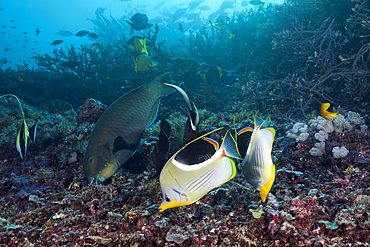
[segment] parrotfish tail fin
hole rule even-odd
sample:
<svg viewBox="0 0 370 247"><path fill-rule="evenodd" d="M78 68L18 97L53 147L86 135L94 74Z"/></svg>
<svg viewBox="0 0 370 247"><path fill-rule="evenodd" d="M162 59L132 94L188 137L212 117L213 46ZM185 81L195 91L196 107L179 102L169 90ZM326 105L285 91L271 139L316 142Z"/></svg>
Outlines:
<svg viewBox="0 0 370 247"><path fill-rule="evenodd" d="M254 127L258 127L261 128L265 125L269 124L271 122L271 118L269 115L264 121L262 118L255 116L254 119Z"/></svg>
<svg viewBox="0 0 370 247"><path fill-rule="evenodd" d="M124 22L128 25L130 26L130 36L133 32L133 23L130 22L126 20Z"/></svg>
<svg viewBox="0 0 370 247"><path fill-rule="evenodd" d="M266 199L268 194L272 187L275 179L275 165L272 165L271 168L269 179L261 188L260 191L260 195L263 202L265 202Z"/></svg>
<svg viewBox="0 0 370 247"><path fill-rule="evenodd" d="M146 46L146 39L144 38L142 42L143 48L142 52L146 54L147 56L148 54L148 52Z"/></svg>
<svg viewBox="0 0 370 247"><path fill-rule="evenodd" d="M236 141L230 130L229 129L226 133L222 143L221 146L224 150L224 156L226 156L232 158L241 159L241 155L240 155L238 150Z"/></svg>
<svg viewBox="0 0 370 247"><path fill-rule="evenodd" d="M31 140L31 141L35 142L36 138L36 135L38 122L36 122L29 130L29 136Z"/></svg>

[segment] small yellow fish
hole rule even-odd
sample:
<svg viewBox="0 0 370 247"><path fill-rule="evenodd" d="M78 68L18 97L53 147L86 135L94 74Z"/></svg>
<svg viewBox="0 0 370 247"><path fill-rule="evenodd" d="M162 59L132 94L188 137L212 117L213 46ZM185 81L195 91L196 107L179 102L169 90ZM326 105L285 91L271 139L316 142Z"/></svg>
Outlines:
<svg viewBox="0 0 370 247"><path fill-rule="evenodd" d="M16 79L21 82L24 82L24 79L22 77L18 76L16 76Z"/></svg>
<svg viewBox="0 0 370 247"><path fill-rule="evenodd" d="M254 129L248 127L243 129L239 131L238 136L249 131L253 131L250 141L249 145L244 158L241 164L242 171L247 181L251 186L260 191L260 195L263 202L265 202L267 196L274 182L275 178L275 166L272 161L271 155L272 149L272 145L274 140L275 134L275 130L270 127L261 129L265 122L270 122L270 117L265 120L255 117L254 122Z"/></svg>
<svg viewBox="0 0 370 247"><path fill-rule="evenodd" d="M233 178L236 174L236 169L234 161L229 158L240 158L235 139L228 130L225 136L220 148L217 142L209 138L205 137L208 133L194 140L187 144L171 157L163 169L160 175L160 183L162 191L163 200L159 208L161 212L167 209L191 204L195 202L205 195L214 188L217 187ZM219 130L220 128L211 132Z"/></svg>
<svg viewBox="0 0 370 247"><path fill-rule="evenodd" d="M237 33L230 33L229 39L235 38L236 34Z"/></svg>
<svg viewBox="0 0 370 247"><path fill-rule="evenodd" d="M218 66L217 66L219 77L220 78L222 78L223 74L222 69Z"/></svg>
<svg viewBox="0 0 370 247"><path fill-rule="evenodd" d="M345 58L341 55L338 56L338 57L342 62L348 59Z"/></svg>
<svg viewBox="0 0 370 247"><path fill-rule="evenodd" d="M135 51L140 54L144 54L144 52L147 56L148 54L146 47L146 39L141 39L135 38L134 43Z"/></svg>
<svg viewBox="0 0 370 247"><path fill-rule="evenodd" d="M140 54L134 58L135 68L136 74L139 70L141 72L145 72L149 70L152 67L156 66L159 63L155 62L152 62L151 58L148 55L144 54Z"/></svg>
<svg viewBox="0 0 370 247"><path fill-rule="evenodd" d="M323 103L315 99L313 103L314 110L315 109L318 113L319 115L326 119L330 121L332 121L332 118L337 118L338 116L338 112L334 113L333 112L329 112L326 110L330 107L330 103Z"/></svg>
<svg viewBox="0 0 370 247"><path fill-rule="evenodd" d="M142 37L138 36L134 36L130 38L127 43L129 48L130 52L142 54L144 54L148 55L147 49L146 46L146 39Z"/></svg>

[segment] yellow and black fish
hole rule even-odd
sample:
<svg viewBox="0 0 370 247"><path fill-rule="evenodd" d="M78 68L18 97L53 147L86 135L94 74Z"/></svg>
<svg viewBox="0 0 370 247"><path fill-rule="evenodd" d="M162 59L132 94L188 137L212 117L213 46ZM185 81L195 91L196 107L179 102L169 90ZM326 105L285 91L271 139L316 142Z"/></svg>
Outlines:
<svg viewBox="0 0 370 247"><path fill-rule="evenodd" d="M330 103L323 103L315 99L313 102L313 106L315 110L316 110L319 115L326 119L330 121L333 121L332 117L333 118L337 118L338 116L338 112L334 113L333 112L329 112L327 111L330 106Z"/></svg>
<svg viewBox="0 0 370 247"><path fill-rule="evenodd" d="M223 73L222 69L218 66L217 65L218 74L219 78L222 78L223 74Z"/></svg>
<svg viewBox="0 0 370 247"><path fill-rule="evenodd" d="M151 58L148 55L144 54L140 54L134 58L135 67L135 71L138 72L138 71L142 72L146 72L147 71L152 67L156 66L159 63L155 62L152 62Z"/></svg>
<svg viewBox="0 0 370 247"><path fill-rule="evenodd" d="M69 114L73 116L75 116L77 115L73 108L73 107L69 102L57 99L49 99L51 100L47 100L40 105L39 109L47 111L52 114L64 114L68 115Z"/></svg>
<svg viewBox="0 0 370 247"><path fill-rule="evenodd" d="M275 135L275 131L273 128L269 127L261 129L264 124L270 122L270 118L263 120L255 116L254 123L254 129L249 127L245 128L238 132L238 137L248 132L252 132L249 145L244 158L241 164L242 171L247 181L251 186L260 191L260 195L263 202L265 202L267 196L274 182L275 178L275 166L272 161L271 154L272 150L272 146L274 139ZM243 156L245 151L243 149L242 151Z"/></svg>
<svg viewBox="0 0 370 247"><path fill-rule="evenodd" d="M26 158L26 153L29 139L35 143L37 126L38 122L37 122L30 128L28 128L25 117L24 111L23 111L21 103L18 97L12 94L8 94L0 96L0 98L4 97L9 96L16 98L19 104L21 111L23 119L21 127L19 131L18 132L16 140L16 148L18 152L19 152L22 159Z"/></svg>
<svg viewBox="0 0 370 247"><path fill-rule="evenodd" d="M217 187L233 178L236 174L236 169L234 161L230 158L240 158L235 139L231 134L229 130L225 136L220 148L216 141L209 138L205 137L208 133L194 140L186 145L170 158L163 169L160 175L160 183L162 191L163 200L159 208L161 212L167 209L191 204L195 202L205 195L214 188ZM223 128L219 128L212 132L216 131Z"/></svg>
<svg viewBox="0 0 370 247"><path fill-rule="evenodd" d="M128 45L129 50L134 53L144 54L148 55L147 49L146 46L146 39L142 37L138 36L134 36L130 38L127 43Z"/></svg>

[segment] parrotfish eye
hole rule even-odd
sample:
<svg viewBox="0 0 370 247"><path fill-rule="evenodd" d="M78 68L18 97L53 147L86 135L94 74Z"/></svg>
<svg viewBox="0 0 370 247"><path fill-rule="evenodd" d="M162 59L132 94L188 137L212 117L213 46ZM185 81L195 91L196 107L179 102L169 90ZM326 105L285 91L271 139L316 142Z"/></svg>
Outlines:
<svg viewBox="0 0 370 247"><path fill-rule="evenodd" d="M94 158L90 157L88 160L88 161L91 165L94 161Z"/></svg>
<svg viewBox="0 0 370 247"><path fill-rule="evenodd" d="M165 202L170 202L171 200L167 195L165 199L167 201Z"/></svg>

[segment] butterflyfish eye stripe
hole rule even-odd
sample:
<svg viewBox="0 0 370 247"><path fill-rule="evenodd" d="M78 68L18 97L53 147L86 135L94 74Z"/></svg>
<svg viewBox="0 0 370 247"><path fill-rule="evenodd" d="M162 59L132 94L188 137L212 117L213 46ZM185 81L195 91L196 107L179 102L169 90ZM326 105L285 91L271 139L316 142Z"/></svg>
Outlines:
<svg viewBox="0 0 370 247"><path fill-rule="evenodd" d="M173 191L174 191L179 194L181 195L182 193L173 188L172 187Z"/></svg>

